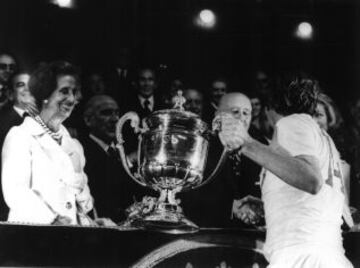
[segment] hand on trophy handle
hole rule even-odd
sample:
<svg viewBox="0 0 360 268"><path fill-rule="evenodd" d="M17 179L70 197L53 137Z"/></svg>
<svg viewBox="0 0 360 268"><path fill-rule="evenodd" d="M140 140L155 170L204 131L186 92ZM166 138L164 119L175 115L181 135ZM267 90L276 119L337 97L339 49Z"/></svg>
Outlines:
<svg viewBox="0 0 360 268"><path fill-rule="evenodd" d="M195 186L191 189L196 189L205 185L211 182L216 176L218 172L224 163L229 151L231 151L226 147L224 147L218 162L214 169L210 174L208 178L203 180L204 182L201 184ZM219 115L216 115L212 122L212 134L215 135L219 135L222 127L222 114L217 114Z"/></svg>

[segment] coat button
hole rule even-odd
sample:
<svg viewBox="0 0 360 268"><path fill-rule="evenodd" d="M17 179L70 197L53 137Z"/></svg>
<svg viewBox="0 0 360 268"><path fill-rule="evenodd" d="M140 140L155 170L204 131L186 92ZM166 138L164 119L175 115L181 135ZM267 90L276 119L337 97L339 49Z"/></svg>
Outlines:
<svg viewBox="0 0 360 268"><path fill-rule="evenodd" d="M71 209L72 207L72 206L71 202L66 202L65 208L66 207L67 209Z"/></svg>

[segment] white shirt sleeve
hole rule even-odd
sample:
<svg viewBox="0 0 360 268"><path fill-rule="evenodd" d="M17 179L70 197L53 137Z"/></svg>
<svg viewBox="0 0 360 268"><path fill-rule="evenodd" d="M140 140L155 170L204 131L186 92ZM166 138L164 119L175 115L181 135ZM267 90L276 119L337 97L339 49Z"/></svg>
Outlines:
<svg viewBox="0 0 360 268"><path fill-rule="evenodd" d="M88 185L88 179L86 173L84 172L85 162L86 161L83 148L81 144L77 139L73 139L74 145L76 147L76 151L79 153L81 165L81 173L77 173L77 176L81 176L81 178L83 185L82 189L79 194L76 195L76 200L77 202L85 213L89 212L93 207L93 199L91 195L89 186Z"/></svg>
<svg viewBox="0 0 360 268"><path fill-rule="evenodd" d="M298 115L296 116L292 116L286 117L282 119L277 123L274 138L276 142L287 150L292 156L305 155L317 156L317 147L316 130L313 125L310 118L306 118L305 116Z"/></svg>

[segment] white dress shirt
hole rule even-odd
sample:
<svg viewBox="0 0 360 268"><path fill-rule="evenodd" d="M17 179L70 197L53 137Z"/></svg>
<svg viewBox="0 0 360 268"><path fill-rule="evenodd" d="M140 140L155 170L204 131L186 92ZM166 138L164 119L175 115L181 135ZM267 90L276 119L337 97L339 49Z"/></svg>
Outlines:
<svg viewBox="0 0 360 268"><path fill-rule="evenodd" d="M21 117L23 117L26 112L25 110L14 105L13 108L19 115Z"/></svg>
<svg viewBox="0 0 360 268"><path fill-rule="evenodd" d="M140 101L141 105L145 110L145 101L148 100L149 102L149 107L150 111L153 111L154 109L154 96L148 97L150 98L145 98L139 95L138 96L138 97Z"/></svg>

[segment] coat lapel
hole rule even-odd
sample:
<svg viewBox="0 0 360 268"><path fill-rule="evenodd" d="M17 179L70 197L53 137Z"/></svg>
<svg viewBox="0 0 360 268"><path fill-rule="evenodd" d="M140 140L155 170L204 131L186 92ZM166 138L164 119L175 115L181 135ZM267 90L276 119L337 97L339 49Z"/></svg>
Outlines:
<svg viewBox="0 0 360 268"><path fill-rule="evenodd" d="M55 168L54 173L58 174L58 178L65 183L73 178L74 171L72 163L70 158L68 154L70 154L72 147L68 145L69 139L63 136L63 141L66 147L70 151L65 153L64 149L48 134L45 131L34 119L30 118L26 118L25 120L29 131L39 145L42 150L52 164L51 168ZM68 133L63 134L67 135Z"/></svg>

